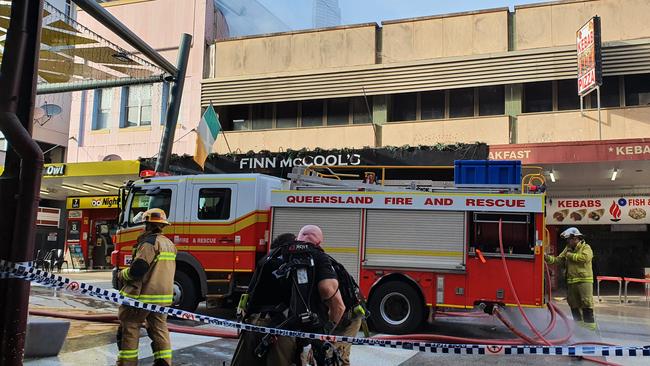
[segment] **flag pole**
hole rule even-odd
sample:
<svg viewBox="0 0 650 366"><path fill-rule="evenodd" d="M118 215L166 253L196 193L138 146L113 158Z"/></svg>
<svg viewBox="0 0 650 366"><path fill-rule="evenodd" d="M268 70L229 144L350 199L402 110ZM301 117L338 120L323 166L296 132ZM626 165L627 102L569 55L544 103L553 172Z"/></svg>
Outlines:
<svg viewBox="0 0 650 366"><path fill-rule="evenodd" d="M230 154L232 154L232 151L227 140L225 131L222 126L218 117L220 116L217 113L217 120L219 124L220 130L223 136ZM214 106L212 102L213 101L210 101L210 105L214 110ZM216 114L216 109L215 112Z"/></svg>

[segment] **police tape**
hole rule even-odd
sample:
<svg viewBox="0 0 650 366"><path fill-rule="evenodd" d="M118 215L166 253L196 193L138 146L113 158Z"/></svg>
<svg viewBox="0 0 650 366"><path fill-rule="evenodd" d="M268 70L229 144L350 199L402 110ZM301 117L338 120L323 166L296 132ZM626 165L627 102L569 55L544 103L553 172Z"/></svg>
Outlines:
<svg viewBox="0 0 650 366"><path fill-rule="evenodd" d="M327 335L257 326L189 312L174 308L145 303L122 295L115 291L103 289L83 282L79 282L38 269L26 263L14 263L0 259L0 279L13 278L25 280L74 294L81 294L117 304L129 306L150 311L169 315L180 319L196 321L216 326L273 335L293 337L333 342L343 342L358 345L365 345L443 354L478 355L535 355L576 356L604 356L635 357L650 356L650 346L554 346L520 345L515 346L435 343L431 342L386 340L367 338Z"/></svg>

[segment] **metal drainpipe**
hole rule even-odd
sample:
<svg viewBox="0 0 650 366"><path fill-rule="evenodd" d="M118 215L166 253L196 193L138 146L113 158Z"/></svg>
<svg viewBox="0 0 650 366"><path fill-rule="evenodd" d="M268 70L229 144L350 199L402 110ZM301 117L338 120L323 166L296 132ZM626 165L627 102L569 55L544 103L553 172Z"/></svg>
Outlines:
<svg viewBox="0 0 650 366"><path fill-rule="evenodd" d="M7 152L6 168L0 181L0 258L15 262L23 262L33 259L36 216L43 163L43 153L31 136L34 103L36 88L38 58L40 45L40 32L43 0L12 1L11 17L0 74L0 127L11 147ZM23 358L29 297L29 283L21 280L13 279L5 279L0 282L0 365L6 366L22 365Z"/></svg>

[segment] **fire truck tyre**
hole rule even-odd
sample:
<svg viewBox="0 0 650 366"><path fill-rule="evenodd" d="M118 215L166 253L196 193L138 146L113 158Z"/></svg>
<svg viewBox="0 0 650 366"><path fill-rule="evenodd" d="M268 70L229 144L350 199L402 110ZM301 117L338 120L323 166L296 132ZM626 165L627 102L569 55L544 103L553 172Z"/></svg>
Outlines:
<svg viewBox="0 0 650 366"><path fill-rule="evenodd" d="M376 331L391 334L404 334L413 333L422 323L424 311L420 297L415 289L411 286L404 282L396 281L384 283L373 295L370 302L370 307L372 322Z"/></svg>
<svg viewBox="0 0 650 366"><path fill-rule="evenodd" d="M182 271L176 271L174 280L173 291L173 306L186 311L195 312L199 302L197 285L191 276Z"/></svg>

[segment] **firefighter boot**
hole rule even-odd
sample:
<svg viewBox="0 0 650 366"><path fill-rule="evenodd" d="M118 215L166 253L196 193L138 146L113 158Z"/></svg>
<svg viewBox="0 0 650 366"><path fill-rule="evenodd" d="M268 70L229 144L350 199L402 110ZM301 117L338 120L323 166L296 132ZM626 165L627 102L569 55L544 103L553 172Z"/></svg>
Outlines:
<svg viewBox="0 0 650 366"><path fill-rule="evenodd" d="M575 322L579 324L580 323L583 321L583 317L580 309L578 308L571 308L572 318L573 316L574 322Z"/></svg>
<svg viewBox="0 0 650 366"><path fill-rule="evenodd" d="M584 327L591 330L595 331L596 329L596 325L594 317L594 312L593 308L584 308L582 310L584 318Z"/></svg>

